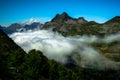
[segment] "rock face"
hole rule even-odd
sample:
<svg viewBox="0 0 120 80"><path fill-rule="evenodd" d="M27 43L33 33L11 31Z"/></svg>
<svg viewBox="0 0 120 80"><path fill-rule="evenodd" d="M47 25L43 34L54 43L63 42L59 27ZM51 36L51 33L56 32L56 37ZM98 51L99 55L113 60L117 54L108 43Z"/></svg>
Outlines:
<svg viewBox="0 0 120 80"><path fill-rule="evenodd" d="M61 14L56 14L56 16L50 21L53 22L62 22L66 21L70 19L74 19L73 18L69 16L66 12L64 12L60 15Z"/></svg>
<svg viewBox="0 0 120 80"><path fill-rule="evenodd" d="M63 14L57 14L50 22L46 22L43 27L42 29L47 29L51 28L55 31L62 32L64 33L71 32L72 29L77 29L75 30L79 31L78 26L82 26L84 24L88 22L82 17L78 18L78 19L70 17L66 12L61 13Z"/></svg>
<svg viewBox="0 0 120 80"><path fill-rule="evenodd" d="M117 16L110 20L102 24L97 23L94 21L88 21L83 18L84 17L74 18L70 17L66 12L61 13L63 14L57 14L50 22L46 22L41 29L51 29L52 27L53 31L57 31L63 34L64 35L78 35L87 34L98 35L102 35L115 33L119 31L120 29L120 16Z"/></svg>

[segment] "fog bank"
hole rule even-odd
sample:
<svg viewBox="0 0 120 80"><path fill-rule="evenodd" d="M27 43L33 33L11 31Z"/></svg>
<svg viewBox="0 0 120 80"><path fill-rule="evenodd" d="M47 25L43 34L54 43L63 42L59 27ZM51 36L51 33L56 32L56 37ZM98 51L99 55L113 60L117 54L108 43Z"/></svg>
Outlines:
<svg viewBox="0 0 120 80"><path fill-rule="evenodd" d="M53 32L49 30L40 30L38 31L17 32L10 35L10 37L20 46L27 52L32 49L34 49L42 51L44 55L50 59L53 59L57 61L62 63L66 63L68 59L68 56L72 56L71 57L75 62L78 65L82 67L96 68L101 69L118 69L120 66L118 63L110 60L104 56L102 55L100 51L95 49L92 44L95 43L110 43L116 41L120 42L120 35L119 33L112 35L107 36L103 38L100 38L96 36L90 35L92 36L89 36L85 35L81 36L65 37L60 34L56 32Z"/></svg>

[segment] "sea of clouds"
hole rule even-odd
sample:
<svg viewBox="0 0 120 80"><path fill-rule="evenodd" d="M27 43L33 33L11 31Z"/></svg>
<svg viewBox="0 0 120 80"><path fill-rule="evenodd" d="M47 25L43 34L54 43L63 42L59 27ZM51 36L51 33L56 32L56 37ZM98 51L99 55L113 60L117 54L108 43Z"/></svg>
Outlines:
<svg viewBox="0 0 120 80"><path fill-rule="evenodd" d="M113 35L105 36L104 38L100 38L96 36L90 35L89 36L85 35L81 36L77 36L65 37L60 34L56 32L53 32L49 30L40 30L38 31L17 32L10 35L10 37L21 47L22 47L28 54L29 50L34 49L42 51L45 56L50 59L53 59L61 63L65 64L67 62L68 58L68 56L72 56L71 57L75 62L78 65L82 67L96 68L101 69L117 69L120 67L120 63L119 65L118 62L115 62L110 60L101 54L101 52L92 46L92 44L97 43L110 43L116 41L120 42L120 33L115 34Z"/></svg>

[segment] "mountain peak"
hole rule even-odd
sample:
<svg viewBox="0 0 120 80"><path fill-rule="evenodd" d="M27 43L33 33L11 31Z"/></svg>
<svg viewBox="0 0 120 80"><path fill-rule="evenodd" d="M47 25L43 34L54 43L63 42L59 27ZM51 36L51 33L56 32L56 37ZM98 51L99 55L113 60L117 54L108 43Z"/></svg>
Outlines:
<svg viewBox="0 0 120 80"><path fill-rule="evenodd" d="M70 19L74 19L73 18L69 16L66 12L61 13L63 14L56 14L56 15L52 20L52 22L62 22L66 21Z"/></svg>
<svg viewBox="0 0 120 80"><path fill-rule="evenodd" d="M26 19L23 23L22 21L22 25L31 25L32 23L36 23L40 22L40 19L38 18L31 18L27 20Z"/></svg>
<svg viewBox="0 0 120 80"><path fill-rule="evenodd" d="M117 22L120 23L120 16L115 16L115 17L106 22L106 24L112 23L116 22L115 23Z"/></svg>
<svg viewBox="0 0 120 80"><path fill-rule="evenodd" d="M78 17L78 19L86 20L84 18L84 17Z"/></svg>
<svg viewBox="0 0 120 80"><path fill-rule="evenodd" d="M79 17L78 20L79 23L84 23L89 22L83 18L85 17Z"/></svg>
<svg viewBox="0 0 120 80"><path fill-rule="evenodd" d="M116 19L120 19L120 16L115 16L114 18Z"/></svg>
<svg viewBox="0 0 120 80"><path fill-rule="evenodd" d="M70 16L65 12L64 12L60 15L65 16Z"/></svg>

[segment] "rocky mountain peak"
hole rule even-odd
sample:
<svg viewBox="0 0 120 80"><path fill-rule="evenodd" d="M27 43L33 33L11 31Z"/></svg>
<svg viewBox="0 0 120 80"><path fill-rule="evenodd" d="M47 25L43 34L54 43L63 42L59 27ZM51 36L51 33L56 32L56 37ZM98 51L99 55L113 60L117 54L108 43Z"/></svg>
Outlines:
<svg viewBox="0 0 120 80"><path fill-rule="evenodd" d="M65 12L64 12L60 15L62 16L69 17L69 15Z"/></svg>
<svg viewBox="0 0 120 80"><path fill-rule="evenodd" d="M84 20L85 20L84 17L80 17L77 19Z"/></svg>
<svg viewBox="0 0 120 80"><path fill-rule="evenodd" d="M115 16L115 17L106 22L106 24L113 23L120 23L120 16Z"/></svg>
<svg viewBox="0 0 120 80"><path fill-rule="evenodd" d="M40 19L38 18L31 18L27 20L26 20L20 23L23 25L30 25L34 23L40 23Z"/></svg>
<svg viewBox="0 0 120 80"><path fill-rule="evenodd" d="M88 21L83 18L85 17L80 17L77 19L79 23L87 23Z"/></svg>
<svg viewBox="0 0 120 80"><path fill-rule="evenodd" d="M61 13L63 14L56 14L56 16L50 21L53 22L62 22L66 21L70 19L74 19L73 18L69 16L66 12Z"/></svg>

